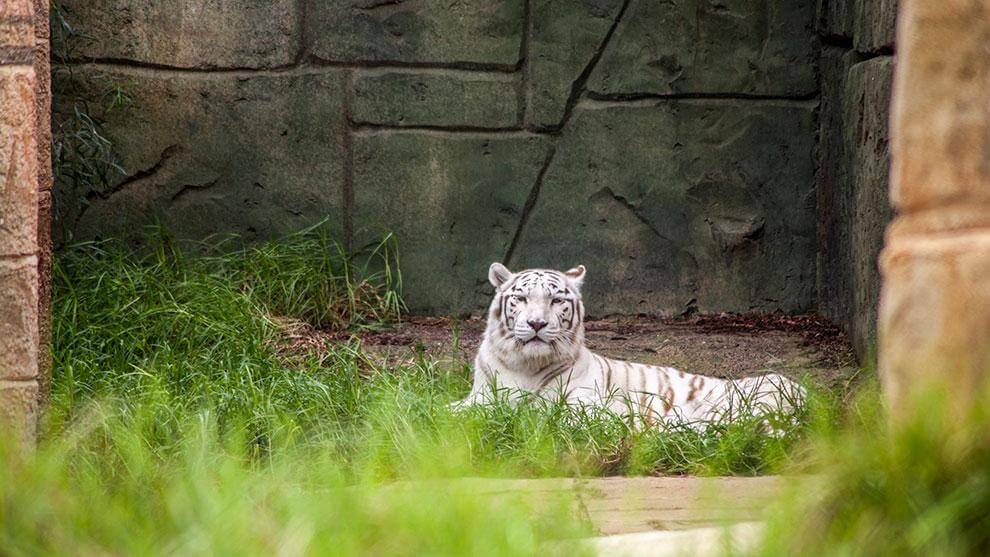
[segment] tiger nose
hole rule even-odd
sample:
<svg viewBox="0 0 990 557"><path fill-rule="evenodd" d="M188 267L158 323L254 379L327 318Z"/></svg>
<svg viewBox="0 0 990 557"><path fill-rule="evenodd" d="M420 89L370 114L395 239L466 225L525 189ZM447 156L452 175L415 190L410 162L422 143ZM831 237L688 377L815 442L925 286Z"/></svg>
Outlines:
<svg viewBox="0 0 990 557"><path fill-rule="evenodd" d="M546 326L548 322L541 320L528 320L527 323L533 330L534 332L538 332L538 331Z"/></svg>

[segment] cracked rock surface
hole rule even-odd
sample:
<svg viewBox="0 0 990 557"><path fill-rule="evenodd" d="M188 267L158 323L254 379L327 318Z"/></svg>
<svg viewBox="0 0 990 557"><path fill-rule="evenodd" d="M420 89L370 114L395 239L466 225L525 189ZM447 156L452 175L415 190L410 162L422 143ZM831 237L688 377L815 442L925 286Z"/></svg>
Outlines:
<svg viewBox="0 0 990 557"><path fill-rule="evenodd" d="M592 314L633 313L668 316L694 312L803 311L814 306L816 273L815 150L818 45L814 36L815 7L811 1L469 0L442 8L423 0L281 0L273 4L250 0L224 0L208 3L174 0L141 10L133 0L66 1L67 18L77 25L72 71L56 74L58 87L84 99L117 151L124 172L107 187L80 191L60 184L62 241L121 236L138 243L145 225L161 222L182 239L236 233L249 240L276 237L328 218L346 244L360 245L384 229L398 234L406 302L417 313L475 314L487 304L486 268L495 259L515 267L588 265ZM126 106L101 112L107 93L120 87L131 100ZM56 97L56 119L72 115L71 99ZM202 40L206 29L220 29L213 41Z"/></svg>
<svg viewBox="0 0 990 557"><path fill-rule="evenodd" d="M785 101L758 103L738 101L659 100L633 104L589 102L579 106L560 140L555 157L544 178L539 197L510 265L519 268L546 266L566 269L582 263L588 267L587 288L600 293L586 302L589 312L596 315L633 311L650 314L676 314L692 308L703 312L773 310L798 311L812 304L815 244L813 133L813 105Z"/></svg>
<svg viewBox="0 0 990 557"><path fill-rule="evenodd" d="M109 79L136 84L130 88L131 104L97 116L103 119L117 146L126 176L120 176L112 189L86 192L85 200L65 217L74 238L121 237L136 243L145 235L143 227L159 221L182 238L203 239L212 234L239 233L249 240L292 232L327 217L340 228L342 208L343 163L339 153L343 142L343 116L338 105L343 93L343 73L248 74L234 79L207 74L185 74L124 68L109 72L88 66L76 70L79 81L96 96Z"/></svg>

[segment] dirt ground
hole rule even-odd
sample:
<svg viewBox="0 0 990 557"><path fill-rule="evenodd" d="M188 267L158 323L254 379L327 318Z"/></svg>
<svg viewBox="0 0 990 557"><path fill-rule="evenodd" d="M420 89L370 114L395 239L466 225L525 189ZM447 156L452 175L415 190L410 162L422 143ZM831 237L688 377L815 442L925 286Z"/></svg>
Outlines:
<svg viewBox="0 0 990 557"><path fill-rule="evenodd" d="M654 319L642 317L616 317L586 321L587 345L594 351L613 358L658 365L671 366L690 372L723 377L735 377L772 371L794 377L806 376L822 386L844 390L855 377L858 369L854 356L844 335L835 325L816 315L787 316L781 315L725 315L670 319ZM410 317L386 330L357 333L365 350L393 361L411 360L420 356L471 361L480 343L485 321L479 319L459 320L448 318Z"/></svg>

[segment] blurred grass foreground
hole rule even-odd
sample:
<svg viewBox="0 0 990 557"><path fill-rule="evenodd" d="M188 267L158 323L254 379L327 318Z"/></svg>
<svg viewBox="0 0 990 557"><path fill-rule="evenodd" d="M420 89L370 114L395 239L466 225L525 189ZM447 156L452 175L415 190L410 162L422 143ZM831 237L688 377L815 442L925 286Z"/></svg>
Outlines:
<svg viewBox="0 0 990 557"><path fill-rule="evenodd" d="M111 241L70 247L57 257L53 288L53 368L51 394L35 450L27 450L9 435L0 437L0 553L12 555L72 554L495 555L541 554L555 546L544 542L594 535L571 501L468 495L439 480L469 476L520 477L667 474L732 474L797 473L797 488L772 511L762 554L974 555L990 553L990 421L983 406L961 415L933 388L915 419L891 428L884 417L875 386L844 406L831 396L817 395L791 430L764 436L759 420L743 420L700 432L687 428L645 431L609 413L546 402L520 405L496 404L453 413L447 406L469 390L468 362L422 358L412 364L390 365L364 353L358 340L336 341L347 331L388 325L402 316L398 252L392 237L349 253L329 239L325 225L277 241L240 249L184 251L159 230L148 252L135 256ZM287 340L297 328L336 332L298 346Z"/></svg>

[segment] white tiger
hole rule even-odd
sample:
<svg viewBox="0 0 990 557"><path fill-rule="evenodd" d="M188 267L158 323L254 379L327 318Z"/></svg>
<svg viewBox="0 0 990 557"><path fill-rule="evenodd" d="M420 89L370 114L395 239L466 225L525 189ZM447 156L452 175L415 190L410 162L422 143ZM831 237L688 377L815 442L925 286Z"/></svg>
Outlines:
<svg viewBox="0 0 990 557"><path fill-rule="evenodd" d="M632 363L606 358L592 352L585 346L581 287L585 274L584 265L563 272L535 268L514 274L497 261L489 268L489 280L496 289L488 314L486 330L474 362L474 381L470 394L458 406L486 402L498 389L507 389L510 393L535 395L548 398L564 398L568 403L604 406L623 416L635 415L648 424L662 423L707 424L742 414L765 416L773 413L788 414L804 399L803 387L780 375L774 374L730 380L686 373L673 368Z"/></svg>

